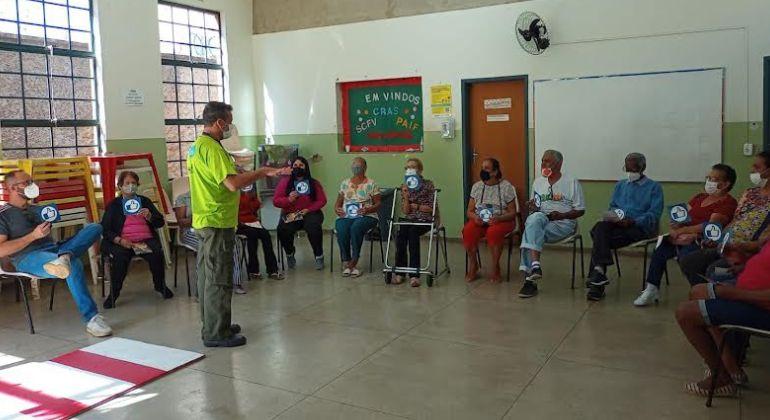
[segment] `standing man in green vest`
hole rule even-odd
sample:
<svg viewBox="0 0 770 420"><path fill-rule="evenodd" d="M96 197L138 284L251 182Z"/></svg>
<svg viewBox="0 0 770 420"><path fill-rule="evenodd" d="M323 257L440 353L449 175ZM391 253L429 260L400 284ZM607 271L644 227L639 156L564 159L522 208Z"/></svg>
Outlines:
<svg viewBox="0 0 770 420"><path fill-rule="evenodd" d="M241 329L239 325L231 323L231 309L234 241L237 222L240 189L253 183L258 179L269 176L288 175L290 168L281 169L263 168L253 171L237 173L233 159L220 142L230 137L234 128L231 105L220 102L209 102L205 107L202 115L204 130L189 150L187 161L190 185L192 212L192 224L199 238L199 249L197 259L197 282L201 312L203 344L207 347L232 347L244 345L247 339L239 333Z"/></svg>

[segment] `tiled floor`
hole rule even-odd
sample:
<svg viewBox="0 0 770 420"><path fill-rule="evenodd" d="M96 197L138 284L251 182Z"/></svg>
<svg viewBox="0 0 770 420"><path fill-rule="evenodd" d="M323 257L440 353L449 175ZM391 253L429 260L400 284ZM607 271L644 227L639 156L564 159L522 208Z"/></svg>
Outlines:
<svg viewBox="0 0 770 420"><path fill-rule="evenodd" d="M641 260L633 256L622 256L624 276L613 282L603 303L586 303L583 289L569 289L570 253L549 249L544 256L545 277L540 283L541 295L526 301L515 296L521 283L517 274L510 283L491 284L482 279L468 286L463 282L463 253L457 243L450 245L451 276L439 278L435 287L386 286L377 272L354 280L311 269L309 260L299 255L300 267L282 281L251 281L248 295L234 296L234 315L250 341L246 347L231 349L204 349L199 340L198 306L186 295L182 269L176 298L164 303L153 291L144 263L136 263L117 308L106 313L118 336L206 353L206 359L86 414L82 418L148 418L169 420L194 418L315 419L683 419L764 419L770 408L770 343L757 341L752 349L747 370L752 382L740 399L720 399L708 410L702 399L683 394L682 384L702 375L702 364L679 332L672 310L686 295L687 287L672 263L672 286L663 288L663 300L658 307L639 309L631 305L639 286ZM33 304L38 335L29 335L21 304L15 303L13 285L6 284L0 297L0 366L46 359L96 341L85 334L68 293L58 293L54 312L48 312L44 299Z"/></svg>

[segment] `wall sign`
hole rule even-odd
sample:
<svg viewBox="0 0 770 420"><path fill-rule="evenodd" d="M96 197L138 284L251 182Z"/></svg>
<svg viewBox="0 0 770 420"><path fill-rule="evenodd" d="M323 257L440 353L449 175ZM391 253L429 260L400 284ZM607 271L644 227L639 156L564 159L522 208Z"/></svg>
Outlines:
<svg viewBox="0 0 770 420"><path fill-rule="evenodd" d="M512 98L504 98L484 99L484 109L510 109L512 106Z"/></svg>
<svg viewBox="0 0 770 420"><path fill-rule="evenodd" d="M442 115L447 115L451 113L452 98L451 91L451 84L444 84L442 85L435 85L431 86L431 114L435 116Z"/></svg>
<svg viewBox="0 0 770 420"><path fill-rule="evenodd" d="M124 101L125 105L132 106L142 106L144 103L144 95L143 91L136 89L132 88L127 90L125 94Z"/></svg>
<svg viewBox="0 0 770 420"><path fill-rule="evenodd" d="M510 119L510 115L508 114L490 114L486 116L486 121L489 122L502 122L509 121Z"/></svg>
<svg viewBox="0 0 770 420"><path fill-rule="evenodd" d="M423 141L422 88L420 77L338 83L341 95L341 113L343 142L346 152L423 151Z"/></svg>

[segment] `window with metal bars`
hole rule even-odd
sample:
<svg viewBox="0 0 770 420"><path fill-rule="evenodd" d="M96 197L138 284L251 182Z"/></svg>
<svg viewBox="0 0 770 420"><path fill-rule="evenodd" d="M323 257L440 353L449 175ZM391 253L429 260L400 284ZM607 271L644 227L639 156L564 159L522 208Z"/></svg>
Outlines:
<svg viewBox="0 0 770 420"><path fill-rule="evenodd" d="M160 1L158 8L164 103L165 127L165 135L170 179L186 176L186 158L190 147L202 130L202 111L208 101L225 101L225 73L223 60L220 15L216 12Z"/></svg>
<svg viewBox="0 0 770 420"><path fill-rule="evenodd" d="M94 50L92 0L0 0L0 123L4 158L62 157L78 155L94 155L100 151L96 71L96 57Z"/></svg>

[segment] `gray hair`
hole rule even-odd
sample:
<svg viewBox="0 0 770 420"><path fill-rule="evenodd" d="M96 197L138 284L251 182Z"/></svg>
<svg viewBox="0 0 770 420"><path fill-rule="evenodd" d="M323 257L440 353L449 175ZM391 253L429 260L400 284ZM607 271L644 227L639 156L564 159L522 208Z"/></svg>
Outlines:
<svg viewBox="0 0 770 420"><path fill-rule="evenodd" d="M626 157L625 160L631 160L635 162L641 169L643 172L646 168L646 156L641 153L635 152L631 152L633 153L629 153Z"/></svg>
<svg viewBox="0 0 770 420"><path fill-rule="evenodd" d="M563 162L563 156L561 152L555 150L549 149L550 150L546 150L543 154L545 156L551 156L556 162L558 164Z"/></svg>

